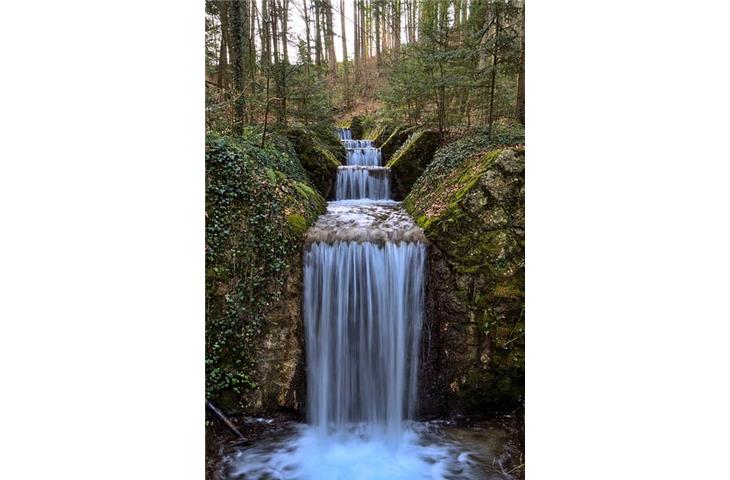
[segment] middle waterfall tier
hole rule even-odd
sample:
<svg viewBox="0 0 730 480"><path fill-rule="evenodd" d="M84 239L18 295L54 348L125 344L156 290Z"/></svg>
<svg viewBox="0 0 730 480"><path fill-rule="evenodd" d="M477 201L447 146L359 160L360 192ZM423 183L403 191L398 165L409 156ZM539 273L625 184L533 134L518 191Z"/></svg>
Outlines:
<svg viewBox="0 0 730 480"><path fill-rule="evenodd" d="M377 166L381 165L381 153L380 149L373 147L364 147L360 148L348 148L347 153L346 164L352 166Z"/></svg>
<svg viewBox="0 0 730 480"><path fill-rule="evenodd" d="M391 194L390 179L390 169L385 167L359 166L340 166L337 171L335 190L335 200L342 200L363 199L376 200L380 200L389 199Z"/></svg>

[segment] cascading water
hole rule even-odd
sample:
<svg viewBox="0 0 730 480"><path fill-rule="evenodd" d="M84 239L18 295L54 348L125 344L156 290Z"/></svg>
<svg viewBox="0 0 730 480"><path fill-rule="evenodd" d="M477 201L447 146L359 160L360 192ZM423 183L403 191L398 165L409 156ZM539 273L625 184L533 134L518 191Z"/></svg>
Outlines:
<svg viewBox="0 0 730 480"><path fill-rule="evenodd" d="M371 166L380 166L381 154L380 149L373 147L348 147L347 150L346 165Z"/></svg>
<svg viewBox="0 0 730 480"><path fill-rule="evenodd" d="M308 232L304 255L303 316L305 331L308 425L298 427L296 436L240 451L232 460L231 477L250 479L383 479L510 478L502 475L486 477L462 446L433 434L426 425L412 421L416 412L419 349L423 318L426 242L423 232L390 196L388 169L355 163L366 157L349 154L360 149L370 152L380 166L380 150L352 139L349 129L339 129L338 133L348 149L348 166L338 168L335 199Z"/></svg>
<svg viewBox="0 0 730 480"><path fill-rule="evenodd" d="M335 187L335 200L360 199L364 199L381 200L390 198L390 174L389 169L382 167L347 166L338 168Z"/></svg>
<svg viewBox="0 0 730 480"><path fill-rule="evenodd" d="M391 198L390 181L390 169L381 165L381 153L379 148L373 147L373 140L352 140L349 129L341 129L339 133L347 152L346 165L338 167L335 185L335 200L385 200Z"/></svg>

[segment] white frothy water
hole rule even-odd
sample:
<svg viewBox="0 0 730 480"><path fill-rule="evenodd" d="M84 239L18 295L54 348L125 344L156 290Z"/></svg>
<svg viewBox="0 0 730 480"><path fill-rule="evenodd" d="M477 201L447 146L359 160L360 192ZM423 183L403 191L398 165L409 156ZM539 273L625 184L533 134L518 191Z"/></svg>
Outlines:
<svg viewBox="0 0 730 480"><path fill-rule="evenodd" d="M348 166L337 169L336 202L329 202L327 211L308 232L304 256L304 286L303 313L306 352L308 425L298 427L294 434L240 451L231 459L229 473L233 478L254 479L362 480L437 479L485 479L484 471L476 466L467 450L442 437L424 434L424 424L415 423L418 382L418 365L423 315L426 251L426 240L422 231L402 209L400 203L382 199L390 198L389 169L380 166L380 150L352 139L350 129L339 129L338 134L348 148Z"/></svg>
<svg viewBox="0 0 730 480"><path fill-rule="evenodd" d="M359 199L380 200L391 198L390 169L381 166L381 154L380 149L373 147L373 140L357 140L348 139L342 140L347 150L346 165L338 168L335 185L335 200Z"/></svg>
<svg viewBox="0 0 730 480"><path fill-rule="evenodd" d="M263 443L241 452L230 459L229 477L239 479L383 480L412 480L416 479L453 480L503 480L511 478L496 470L488 472L488 458L480 458L466 451L463 446L447 438L441 433L430 432L427 424L412 424L411 428L405 429L396 444L377 437L369 437L357 427L342 435L322 436L316 428L300 425L292 435Z"/></svg>

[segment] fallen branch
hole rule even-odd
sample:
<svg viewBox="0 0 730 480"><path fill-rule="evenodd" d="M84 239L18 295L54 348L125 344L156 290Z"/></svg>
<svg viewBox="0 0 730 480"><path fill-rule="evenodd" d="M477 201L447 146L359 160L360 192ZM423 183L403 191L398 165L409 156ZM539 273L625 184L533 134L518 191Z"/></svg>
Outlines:
<svg viewBox="0 0 730 480"><path fill-rule="evenodd" d="M222 420L225 424L231 430L240 438L244 438L240 432L230 420L217 408L213 405L210 401L206 400L206 406Z"/></svg>

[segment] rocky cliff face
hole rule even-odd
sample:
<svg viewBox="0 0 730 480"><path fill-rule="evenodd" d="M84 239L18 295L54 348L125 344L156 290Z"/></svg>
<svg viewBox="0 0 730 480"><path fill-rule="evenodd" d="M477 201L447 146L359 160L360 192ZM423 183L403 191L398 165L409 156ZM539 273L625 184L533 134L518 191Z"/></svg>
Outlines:
<svg viewBox="0 0 730 480"><path fill-rule="evenodd" d="M427 316L423 339L422 412L428 415L511 410L522 404L524 395L524 147L496 148L466 138L439 150L432 163L414 185L403 205L423 229L431 244L429 252L429 277L427 291Z"/></svg>

